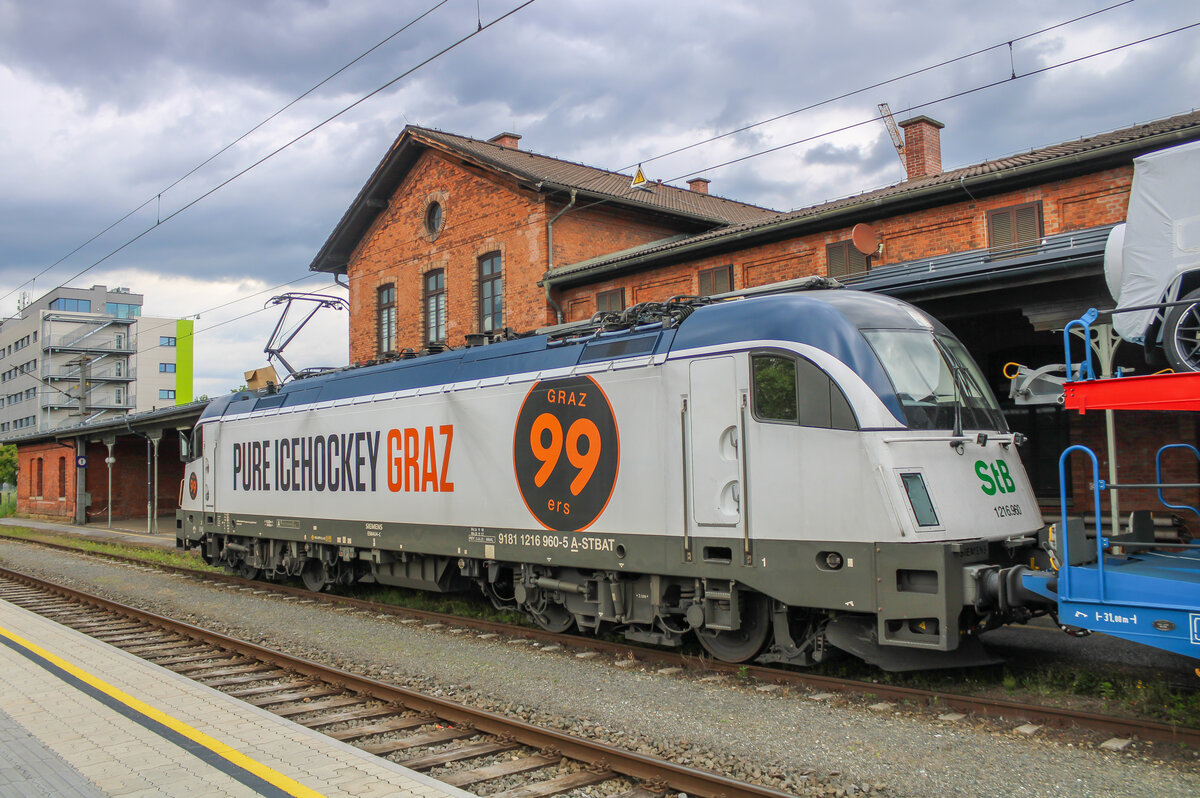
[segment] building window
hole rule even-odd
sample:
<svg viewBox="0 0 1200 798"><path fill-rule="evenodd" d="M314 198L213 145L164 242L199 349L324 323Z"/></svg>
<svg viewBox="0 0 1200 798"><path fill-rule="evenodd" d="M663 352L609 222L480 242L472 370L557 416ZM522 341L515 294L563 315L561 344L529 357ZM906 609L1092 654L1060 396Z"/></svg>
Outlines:
<svg viewBox="0 0 1200 798"><path fill-rule="evenodd" d="M176 347L176 337L160 336L159 346L164 347Z"/></svg>
<svg viewBox="0 0 1200 798"><path fill-rule="evenodd" d="M36 491L32 491L34 496L39 498L43 495L44 485L44 475L43 470L44 462L43 458L37 458L35 462L35 467Z"/></svg>
<svg viewBox="0 0 1200 798"><path fill-rule="evenodd" d="M169 389L159 389L159 399L176 399L176 391Z"/></svg>
<svg viewBox="0 0 1200 798"><path fill-rule="evenodd" d="M58 498L61 500L66 498L66 483L67 477L66 458L60 455L58 462Z"/></svg>
<svg viewBox="0 0 1200 798"><path fill-rule="evenodd" d="M1040 201L989 211L987 216L989 243L994 258L997 254L1003 256L1021 254L1039 242L1043 234L1043 223Z"/></svg>
<svg viewBox="0 0 1200 798"><path fill-rule="evenodd" d="M503 329L503 292L502 259L500 252L491 252L479 258L478 265L479 293L479 328L481 332L490 332Z"/></svg>
<svg viewBox="0 0 1200 798"><path fill-rule="evenodd" d="M604 313L619 313L625 309L624 292L623 288L609 290L596 293L596 306L597 312Z"/></svg>
<svg viewBox="0 0 1200 798"><path fill-rule="evenodd" d="M106 314L118 318L135 318L141 316L141 306L132 304L108 302L106 305Z"/></svg>
<svg viewBox="0 0 1200 798"><path fill-rule="evenodd" d="M866 273L870 270L871 262L871 257L859 251L849 239L828 245L826 249L827 273L829 277L838 278Z"/></svg>
<svg viewBox="0 0 1200 798"><path fill-rule="evenodd" d="M124 401L124 393L122 388L118 387L114 389L114 404L118 407L122 405Z"/></svg>
<svg viewBox="0 0 1200 798"><path fill-rule="evenodd" d="M440 232L443 226L443 209L439 202L434 201L429 203L425 210L424 221L425 232L430 236L436 237Z"/></svg>
<svg viewBox="0 0 1200 798"><path fill-rule="evenodd" d="M732 265L718 267L699 271L699 295L706 296L728 292L733 289L733 269Z"/></svg>
<svg viewBox="0 0 1200 798"><path fill-rule="evenodd" d="M397 321L395 300L396 296L394 283L379 287L377 295L378 341L378 355L394 351L396 347L396 329Z"/></svg>
<svg viewBox="0 0 1200 798"><path fill-rule="evenodd" d="M53 310L73 312L90 312L91 301L87 300L64 298L57 298L50 303L50 309Z"/></svg>
<svg viewBox="0 0 1200 798"><path fill-rule="evenodd" d="M446 340L446 294L444 269L436 269L424 275L425 337L425 343L431 343L442 342Z"/></svg>
<svg viewBox="0 0 1200 798"><path fill-rule="evenodd" d="M176 363L159 363L159 373L176 373Z"/></svg>

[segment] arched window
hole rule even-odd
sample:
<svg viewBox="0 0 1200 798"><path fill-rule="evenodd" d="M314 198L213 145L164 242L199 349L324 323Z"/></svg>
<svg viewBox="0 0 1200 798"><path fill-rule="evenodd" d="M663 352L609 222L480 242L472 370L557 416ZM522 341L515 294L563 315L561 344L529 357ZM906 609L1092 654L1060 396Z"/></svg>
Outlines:
<svg viewBox="0 0 1200 798"><path fill-rule="evenodd" d="M58 462L58 499L66 499L67 470L66 456L60 456Z"/></svg>

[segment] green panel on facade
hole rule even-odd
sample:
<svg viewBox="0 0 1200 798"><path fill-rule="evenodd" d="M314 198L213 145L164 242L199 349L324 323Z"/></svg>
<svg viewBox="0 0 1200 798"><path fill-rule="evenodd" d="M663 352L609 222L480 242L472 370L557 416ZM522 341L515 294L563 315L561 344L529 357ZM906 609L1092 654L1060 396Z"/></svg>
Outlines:
<svg viewBox="0 0 1200 798"><path fill-rule="evenodd" d="M189 404L193 399L194 350L193 345L194 321L190 319L178 319L176 325L176 405Z"/></svg>

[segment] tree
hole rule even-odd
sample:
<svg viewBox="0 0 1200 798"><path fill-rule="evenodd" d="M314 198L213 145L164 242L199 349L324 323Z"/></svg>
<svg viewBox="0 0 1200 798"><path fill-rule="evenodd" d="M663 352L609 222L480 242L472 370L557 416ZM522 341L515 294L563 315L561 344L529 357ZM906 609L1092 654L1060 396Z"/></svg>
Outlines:
<svg viewBox="0 0 1200 798"><path fill-rule="evenodd" d="M9 445L0 445L0 483L16 484L17 475L17 449L15 445L7 444Z"/></svg>

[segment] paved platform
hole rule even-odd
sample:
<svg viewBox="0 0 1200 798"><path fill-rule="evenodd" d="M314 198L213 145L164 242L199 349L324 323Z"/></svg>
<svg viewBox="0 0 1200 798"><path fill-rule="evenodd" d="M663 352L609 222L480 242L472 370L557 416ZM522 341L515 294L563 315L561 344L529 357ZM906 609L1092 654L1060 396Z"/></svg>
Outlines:
<svg viewBox="0 0 1200 798"><path fill-rule="evenodd" d="M451 787L225 695L6 602L0 600L0 796L127 796L141 798L176 796L401 796L406 798L469 797L470 793Z"/></svg>

